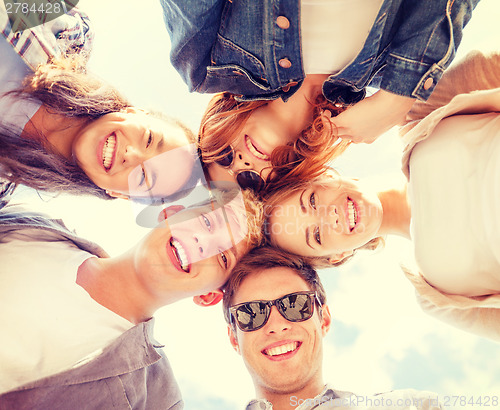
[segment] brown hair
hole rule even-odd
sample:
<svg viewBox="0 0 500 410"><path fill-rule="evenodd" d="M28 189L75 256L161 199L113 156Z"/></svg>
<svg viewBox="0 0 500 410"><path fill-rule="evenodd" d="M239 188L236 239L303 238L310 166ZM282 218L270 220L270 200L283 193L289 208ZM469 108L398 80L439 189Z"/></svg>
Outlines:
<svg viewBox="0 0 500 410"><path fill-rule="evenodd" d="M325 127L321 117L323 110L329 110L333 116L338 115L344 109L335 106L328 101L320 94L314 102L313 121L309 126L303 130L294 143L276 148L271 155L271 164L273 169L266 182L269 183L286 178L303 180L316 178L322 174L330 161L340 155L350 143L336 137L334 127ZM256 101L244 102L238 101L233 93L223 92L215 95L211 100L202 118L199 134L199 141L202 159L207 164L211 163L220 158L220 153L236 139L242 128L253 111L267 104L267 101Z"/></svg>
<svg viewBox="0 0 500 410"><path fill-rule="evenodd" d="M41 102L47 108L49 113L71 118L79 118L89 122L109 113L118 112L131 106L128 100L121 95L116 89L104 83L99 79L86 73L84 56L72 56L39 66L36 71L25 79L23 88L7 93L13 97ZM0 176L18 184L23 184L38 190L53 192L64 192L77 195L88 194L107 199L112 199L103 189L97 186L83 171L79 166L55 152L43 135L29 135L25 138L6 126L0 126ZM193 133L182 124L170 118L170 122L177 124L183 129L189 140L193 140ZM164 116L152 113L156 117L166 120Z"/></svg>
<svg viewBox="0 0 500 410"><path fill-rule="evenodd" d="M229 309L232 304L235 295L244 279L253 274L261 272L273 268L282 267L291 269L307 283L311 290L317 292L318 298L323 306L326 302L326 293L317 273L313 267L300 257L270 246L262 246L264 247L255 248L242 258L234 268L228 281L224 286L223 307L224 316L227 323L231 324Z"/></svg>

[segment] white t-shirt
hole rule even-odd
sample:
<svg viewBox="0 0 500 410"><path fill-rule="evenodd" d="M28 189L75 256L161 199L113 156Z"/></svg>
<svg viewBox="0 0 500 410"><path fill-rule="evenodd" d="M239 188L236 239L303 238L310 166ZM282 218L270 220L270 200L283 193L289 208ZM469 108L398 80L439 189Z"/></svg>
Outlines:
<svg viewBox="0 0 500 410"><path fill-rule="evenodd" d="M301 0L301 35L304 70L306 74L334 74L346 67L361 51L384 0Z"/></svg>
<svg viewBox="0 0 500 410"><path fill-rule="evenodd" d="M77 268L87 259L94 256L79 249L69 242L28 242L20 240L13 240L0 246L0 394L27 383L69 369L88 356L99 354L102 349L134 325L130 322L95 302L83 288L76 284Z"/></svg>
<svg viewBox="0 0 500 410"><path fill-rule="evenodd" d="M2 123L11 126L16 133L21 134L28 120L34 115L41 105L39 102L29 101L17 98L3 96L5 92L11 91L20 87L25 77L33 72L30 69L12 47L4 38L0 36L0 119Z"/></svg>
<svg viewBox="0 0 500 410"><path fill-rule="evenodd" d="M426 280L434 286L447 293L473 296L500 293L500 116L497 112L488 114L455 116L442 120L427 139L417 144L410 157L410 181L409 188L412 211L411 233L415 249L416 260Z"/></svg>

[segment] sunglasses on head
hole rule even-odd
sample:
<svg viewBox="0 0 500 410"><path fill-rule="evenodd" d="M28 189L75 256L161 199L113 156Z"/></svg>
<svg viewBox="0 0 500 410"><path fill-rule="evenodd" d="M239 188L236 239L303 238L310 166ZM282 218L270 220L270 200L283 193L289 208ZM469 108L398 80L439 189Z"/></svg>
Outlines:
<svg viewBox="0 0 500 410"><path fill-rule="evenodd" d="M264 180L259 173L253 170L241 170L236 173L236 178L237 182L241 188L246 189L250 189L257 192L264 188L265 184ZM235 155L233 148L230 145L220 152L220 158L214 162L225 168L229 168L233 164Z"/></svg>
<svg viewBox="0 0 500 410"><path fill-rule="evenodd" d="M290 322L298 322L305 321L311 318L314 312L315 300L321 309L321 303L315 291L309 291L307 292L299 292L291 293L274 300L259 300L241 303L233 306L229 308L230 316L232 322L234 320L240 330L244 332L249 332L257 330L263 327L268 321L271 311L272 306L275 306L281 315Z"/></svg>

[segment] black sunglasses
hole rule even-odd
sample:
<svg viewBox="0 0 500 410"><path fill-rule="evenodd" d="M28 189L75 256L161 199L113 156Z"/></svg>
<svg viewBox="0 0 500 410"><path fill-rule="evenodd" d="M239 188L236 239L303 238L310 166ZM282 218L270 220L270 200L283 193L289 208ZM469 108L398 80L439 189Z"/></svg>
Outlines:
<svg viewBox="0 0 500 410"><path fill-rule="evenodd" d="M231 322L234 320L241 331L245 332L249 332L257 330L263 327L267 322L269 318L272 306L274 305L282 316L289 321L294 322L298 322L305 321L311 318L314 312L315 299L321 309L322 305L315 291L308 292L299 292L291 293L277 299L268 301L266 300L259 300L241 303L233 306L229 308Z"/></svg>
<svg viewBox="0 0 500 410"><path fill-rule="evenodd" d="M259 173L253 170L242 170L236 173L236 178L237 182L241 188L246 189L250 189L257 192L264 188L265 184L264 180ZM230 145L221 151L219 155L222 156L214 162L225 168L229 168L233 164L235 155L233 148Z"/></svg>

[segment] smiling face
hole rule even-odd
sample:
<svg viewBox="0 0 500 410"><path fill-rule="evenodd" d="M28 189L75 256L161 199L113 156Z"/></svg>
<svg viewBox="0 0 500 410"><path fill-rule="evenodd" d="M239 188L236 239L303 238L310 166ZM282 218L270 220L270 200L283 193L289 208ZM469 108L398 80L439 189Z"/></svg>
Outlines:
<svg viewBox="0 0 500 410"><path fill-rule="evenodd" d="M247 244L244 239L246 231L246 222L245 217L239 218L229 204L213 211L211 205L181 211L169 217L149 234L141 243L136 251L135 262L135 269L145 287L152 293L161 297L166 292L170 294L175 293L176 299L203 294L219 288L226 282L232 269L236 263L247 250Z"/></svg>
<svg viewBox="0 0 500 410"><path fill-rule="evenodd" d="M242 332L238 327L235 334L233 329L229 326L229 332L231 344L242 356L246 366L253 380L257 392L266 397L266 393L281 394L288 394L312 387L322 387L322 338L327 332L331 321L328 308L323 306L321 316L316 305L313 316L309 319L301 322L291 322L285 319L273 305L267 323L260 329L249 332ZM292 268L278 267L250 274L241 283L233 298L232 305L257 300L272 300L291 293L311 290L307 283Z"/></svg>
<svg viewBox="0 0 500 410"><path fill-rule="evenodd" d="M210 176L213 180L225 180L234 181L236 173L246 170L253 170L259 173L265 181L272 169L270 160L273 150L296 140L300 131L308 125L306 118L310 120L308 110L311 105L303 103L304 99L302 97L300 107L293 101L284 102L280 99L272 101L252 112L235 139L231 144L234 151L234 160L230 167L224 167L216 163L209 164L208 168ZM301 114L296 114L297 110L308 113L303 119ZM288 118L294 114L294 121L290 122Z"/></svg>
<svg viewBox="0 0 500 410"><path fill-rule="evenodd" d="M77 163L95 184L102 188L115 193L138 197L154 195L159 196L168 196L183 186L190 177L195 158L192 146L183 129L175 123L156 118L141 111L130 108L125 112L118 112L107 114L85 126L74 139L72 143L72 153ZM175 178L172 178L172 169L175 169Z"/></svg>
<svg viewBox="0 0 500 410"><path fill-rule="evenodd" d="M365 244L377 235L382 222L382 206L376 194L370 190L362 188L358 182L352 179L336 177L333 179L314 182L302 189L297 191L281 202L273 207L269 219L269 226L271 241L278 247L302 256L330 256L345 255Z"/></svg>

